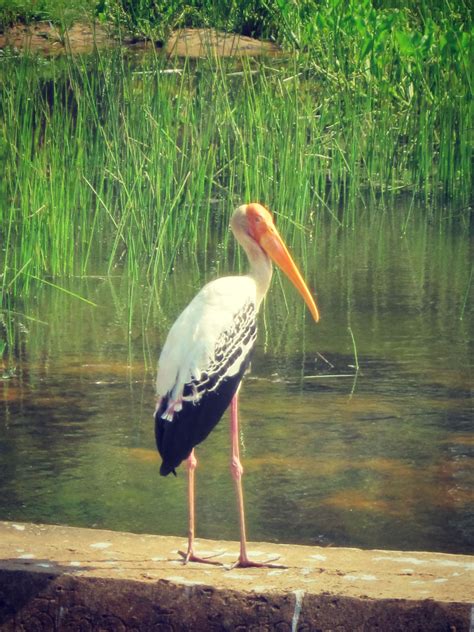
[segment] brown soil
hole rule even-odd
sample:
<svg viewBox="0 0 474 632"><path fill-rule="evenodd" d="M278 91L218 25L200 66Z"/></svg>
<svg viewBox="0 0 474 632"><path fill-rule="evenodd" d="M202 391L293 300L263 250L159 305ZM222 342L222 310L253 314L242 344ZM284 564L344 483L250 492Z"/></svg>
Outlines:
<svg viewBox="0 0 474 632"><path fill-rule="evenodd" d="M28 26L21 24L17 24L0 34L0 49L10 47L17 51L27 51L39 53L49 57L66 53L81 54L122 45L133 50L149 50L162 47L166 55L193 58L212 56L224 57L239 56L277 55L281 51L274 43L261 41L244 36L220 32L210 29L185 29L173 32L165 44L127 38L120 41L111 36L107 29L97 24L76 23L66 31L62 32L49 22L39 22Z"/></svg>
<svg viewBox="0 0 474 632"><path fill-rule="evenodd" d="M165 47L166 54L184 57L206 57L210 55L219 57L242 56L276 55L281 52L277 46L270 42L261 41L245 36L220 32L209 29L185 29L173 32Z"/></svg>
<svg viewBox="0 0 474 632"><path fill-rule="evenodd" d="M11 47L19 51L28 51L40 53L47 56L56 56L66 52L81 53L91 53L95 48L100 49L115 46L116 42L111 38L103 27L97 25L93 26L76 22L68 31L61 33L58 28L48 22L39 22L28 26L21 24L15 25L0 35L0 48Z"/></svg>

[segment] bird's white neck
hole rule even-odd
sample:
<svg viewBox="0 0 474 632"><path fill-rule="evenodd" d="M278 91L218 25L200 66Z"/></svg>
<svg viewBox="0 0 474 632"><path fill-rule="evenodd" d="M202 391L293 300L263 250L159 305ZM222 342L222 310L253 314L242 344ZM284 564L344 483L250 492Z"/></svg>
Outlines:
<svg viewBox="0 0 474 632"><path fill-rule="evenodd" d="M247 252L249 260L250 266L249 276L254 279L257 287L257 309L265 296L270 286L273 269L272 262L266 253L258 246L255 247L259 250L259 254Z"/></svg>
<svg viewBox="0 0 474 632"><path fill-rule="evenodd" d="M248 276L255 281L257 290L257 309L265 296L269 288L272 276L273 269L271 260L258 244L248 234L248 233L233 225L232 228L235 237L246 253L250 264L250 269Z"/></svg>

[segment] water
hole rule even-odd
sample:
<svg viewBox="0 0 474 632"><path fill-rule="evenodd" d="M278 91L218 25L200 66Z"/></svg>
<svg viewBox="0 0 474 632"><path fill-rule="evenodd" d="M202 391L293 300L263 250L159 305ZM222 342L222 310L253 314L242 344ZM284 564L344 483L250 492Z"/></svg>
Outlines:
<svg viewBox="0 0 474 632"><path fill-rule="evenodd" d="M333 224L321 224L312 239L304 237L294 249L296 259L305 257L305 276L316 291L323 320L315 326L293 288L276 276L260 319L259 339L252 370L241 391L241 403L244 482L250 539L293 543L462 552L473 552L472 458L474 446L470 366L470 236L452 227L437 228L426 222L410 220L405 233L401 227L406 213L401 205L396 214L370 212L354 230L339 229ZM159 477L159 458L154 447L153 424L155 362L171 322L205 281L236 266L235 260L212 239L201 260L179 257L173 274L158 291L131 281L119 269L113 277L97 276L64 280L60 284L96 303L95 307L43 284L15 305L17 333L14 360L4 365L0 411L0 515L1 519L36 521L149 533L186 535L186 474L181 467L177 479ZM238 539L238 525L229 466L228 420L226 416L197 452L197 533L200 537Z"/></svg>

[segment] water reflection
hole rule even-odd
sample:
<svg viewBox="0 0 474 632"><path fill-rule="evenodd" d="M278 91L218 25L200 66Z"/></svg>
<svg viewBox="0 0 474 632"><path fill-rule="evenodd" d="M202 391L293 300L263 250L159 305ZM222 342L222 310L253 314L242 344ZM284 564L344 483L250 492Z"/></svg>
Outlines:
<svg viewBox="0 0 474 632"><path fill-rule="evenodd" d="M314 256L307 256L307 274L317 291L322 313L321 325L314 326L289 288L277 277L261 318L259 342L253 365L242 391L243 453L250 539L389 548L471 552L473 541L472 413L469 366L469 306L463 309L469 277L469 238L453 230L437 231L425 224L413 225L404 237L398 224L385 216L347 232L325 225L315 226ZM152 426L154 370L159 348L173 319L206 279L236 267L236 260L222 252L217 262L211 250L199 268L183 257L167 284L151 289L134 284L124 276L69 280L71 288L97 303L96 309L44 285L17 310L29 317L18 340L16 358L5 369L1 382L0 515L5 519L41 521L166 534L186 534L185 477L160 479ZM228 424L225 418L198 451L198 535L237 539L238 532L232 484L228 469ZM355 350L361 367L355 381ZM354 333L356 350L348 331L349 325Z"/></svg>

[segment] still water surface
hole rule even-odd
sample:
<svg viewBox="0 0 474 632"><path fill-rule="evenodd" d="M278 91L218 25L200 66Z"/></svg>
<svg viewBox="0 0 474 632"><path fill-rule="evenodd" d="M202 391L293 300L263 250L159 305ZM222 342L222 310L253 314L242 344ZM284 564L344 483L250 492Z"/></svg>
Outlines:
<svg viewBox="0 0 474 632"><path fill-rule="evenodd" d="M352 231L322 224L311 241L304 235L294 249L296 259L305 257L305 275L317 294L322 320L316 327L294 290L276 275L260 319L259 339L251 374L246 378L241 394L244 482L250 539L314 544L462 552L472 552L474 535L472 458L474 449L470 371L469 236L450 227L440 228L412 221L404 235L399 217L374 213ZM186 474L181 467L177 479L159 477L159 460L154 448L153 423L155 363L167 332L176 316L204 282L237 267L235 250L225 251L211 238L208 251L199 261L182 255L170 279L152 292L148 286L131 282L123 273L65 281L63 285L96 303L94 307L43 284L17 307L22 325L13 363L5 367L0 386L0 518L37 521L161 534L186 534ZM199 450L197 532L200 537L238 539L238 525L228 464L228 420L226 416Z"/></svg>

